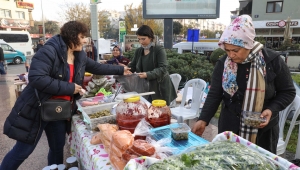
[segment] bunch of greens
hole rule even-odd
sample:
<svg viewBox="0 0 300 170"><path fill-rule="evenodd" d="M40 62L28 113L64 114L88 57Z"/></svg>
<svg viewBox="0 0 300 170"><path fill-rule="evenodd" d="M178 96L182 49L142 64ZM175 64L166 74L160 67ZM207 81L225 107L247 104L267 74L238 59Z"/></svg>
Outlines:
<svg viewBox="0 0 300 170"><path fill-rule="evenodd" d="M209 170L213 169L218 170L274 170L279 169L276 165L267 158L262 155L239 143L227 141L220 141L212 143L203 146L197 147L193 151L184 153L180 155L173 156L161 161L154 164L149 167L150 170L179 170L194 169Z"/></svg>

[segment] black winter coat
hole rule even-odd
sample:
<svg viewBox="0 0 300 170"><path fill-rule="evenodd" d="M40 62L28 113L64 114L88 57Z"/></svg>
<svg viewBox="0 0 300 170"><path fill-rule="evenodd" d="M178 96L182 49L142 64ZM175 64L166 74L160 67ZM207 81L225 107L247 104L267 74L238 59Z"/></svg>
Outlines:
<svg viewBox="0 0 300 170"><path fill-rule="evenodd" d="M43 129L40 128L41 122L41 117L39 113L38 102L34 89L38 89L39 97L42 102L47 100L54 95L63 95L72 96L74 100L79 99L80 95L79 94L73 95L75 88L74 83L81 85L83 84L84 75L85 71L95 74L104 75L124 75L124 67L97 63L93 60L87 57L85 51L74 52L75 59L74 64L74 76L73 83L69 83L69 66L67 62L67 47L59 34L46 41L48 42L33 56L29 74L29 83L18 98L15 104L5 122L4 127L4 132L7 136L16 140L31 144L35 142L38 132ZM77 109L73 108L74 112Z"/></svg>
<svg viewBox="0 0 300 170"><path fill-rule="evenodd" d="M213 73L210 91L209 92L203 108L199 117L199 119L209 123L211 119L215 114L221 101L223 100L222 108L219 120L218 127L218 133L226 131L231 131L239 135L240 115L242 110L242 106L244 95L247 85L247 80L246 76L247 72L250 68L251 63L243 64L238 64L237 77L237 83L240 89L232 97L222 89L222 76L224 68L224 64L227 54L221 58L217 62ZM294 100L296 94L292 79L291 80L290 72L287 66L281 58L278 53L272 50L264 48L263 53L266 64L266 74L265 78L266 82L265 93L265 98L263 108L263 110L268 109L272 110L272 116L269 123L266 127L258 130L260 131L265 131L275 126L278 126L279 117L278 112L284 109Z"/></svg>

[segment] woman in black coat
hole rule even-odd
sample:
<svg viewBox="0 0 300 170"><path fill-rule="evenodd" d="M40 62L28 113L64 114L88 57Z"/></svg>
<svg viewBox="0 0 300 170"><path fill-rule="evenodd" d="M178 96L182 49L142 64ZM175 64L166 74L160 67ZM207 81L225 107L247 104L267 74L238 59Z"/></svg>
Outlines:
<svg viewBox="0 0 300 170"><path fill-rule="evenodd" d="M7 118L4 125L4 132L7 136L16 140L16 143L12 150L7 153L1 163L0 170L16 170L22 163L34 150L44 130L47 137L49 146L48 161L48 165L63 163L63 150L65 143L65 135L70 132L70 121L64 120L47 122L42 120L39 111L38 100L35 94L35 88L42 103L50 98L58 98L73 101L73 115L77 109L74 101L80 98L84 76L85 71L95 74L106 75L115 75L132 74L127 67L100 64L87 57L82 48L86 41L86 36L88 29L85 24L75 21L71 21L64 24L59 35L57 35L48 40L44 47L37 52L33 57L29 74L29 83L17 100L10 114Z"/></svg>
<svg viewBox="0 0 300 170"><path fill-rule="evenodd" d="M267 150L275 154L279 137L279 111L283 110L292 102L295 97L295 90L289 70L287 66L278 53L272 50L263 48L263 45L258 42L254 41L255 35L255 30L252 23L252 18L246 14L238 17L225 29L219 42L219 46L226 51L227 54L218 60L215 67L212 78L211 87L199 118L192 130L196 134L201 136L204 130L216 112L219 106L221 101L223 101L218 126L218 134L227 131L231 131ZM258 112L259 117L263 120L258 127L248 126L242 115L243 111Z"/></svg>

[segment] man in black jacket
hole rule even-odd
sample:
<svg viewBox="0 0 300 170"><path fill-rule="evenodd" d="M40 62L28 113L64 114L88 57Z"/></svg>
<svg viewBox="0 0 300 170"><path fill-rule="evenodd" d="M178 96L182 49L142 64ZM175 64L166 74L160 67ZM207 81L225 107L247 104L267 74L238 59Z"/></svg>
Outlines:
<svg viewBox="0 0 300 170"><path fill-rule="evenodd" d="M40 39L38 45L37 43L37 47L36 52L41 48L44 46L44 40L42 39Z"/></svg>
<svg viewBox="0 0 300 170"><path fill-rule="evenodd" d="M0 46L0 74L2 75L6 74L6 72L4 68L4 53L2 48Z"/></svg>

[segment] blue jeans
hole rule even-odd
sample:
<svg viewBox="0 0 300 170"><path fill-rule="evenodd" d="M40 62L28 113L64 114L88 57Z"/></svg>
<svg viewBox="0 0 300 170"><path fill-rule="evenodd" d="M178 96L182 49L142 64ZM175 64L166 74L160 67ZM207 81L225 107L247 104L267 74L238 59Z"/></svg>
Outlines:
<svg viewBox="0 0 300 170"><path fill-rule="evenodd" d="M2 162L0 168L0 170L17 170L18 168L23 162L34 150L37 144L41 137L43 131L42 129L44 129L48 140L49 149L48 158L48 165L57 164L63 164L63 160L66 130L66 122L67 121L64 120L60 121L46 122L42 121L41 125L41 129L40 131L34 144L32 145L18 141L16 143L12 150L7 153Z"/></svg>
<svg viewBox="0 0 300 170"><path fill-rule="evenodd" d="M3 62L0 62L0 74L2 75L6 74L4 67L4 66Z"/></svg>

